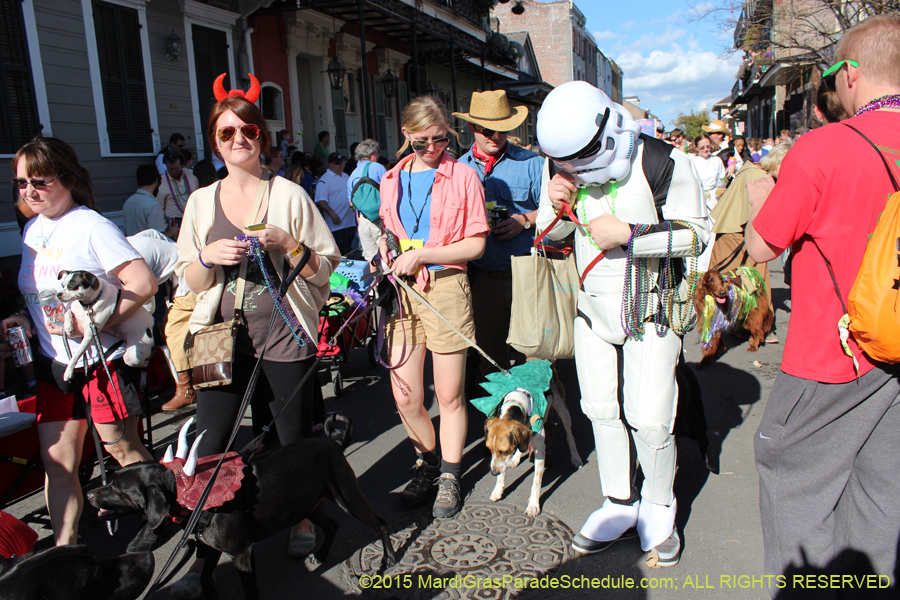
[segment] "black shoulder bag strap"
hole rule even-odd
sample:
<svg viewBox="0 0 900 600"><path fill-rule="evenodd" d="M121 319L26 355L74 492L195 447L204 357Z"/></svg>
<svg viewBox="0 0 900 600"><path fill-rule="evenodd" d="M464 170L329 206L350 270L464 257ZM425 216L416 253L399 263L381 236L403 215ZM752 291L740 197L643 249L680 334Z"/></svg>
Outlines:
<svg viewBox="0 0 900 600"><path fill-rule="evenodd" d="M856 128L846 123L841 123L852 130L862 137L867 142L871 145L881 159L886 169L895 191L900 192L900 188L883 154L871 140ZM824 254L813 239L813 242L825 262L844 311L845 314L849 314L839 289L831 266Z"/></svg>
<svg viewBox="0 0 900 600"><path fill-rule="evenodd" d="M883 154L873 142L859 130L852 126L846 123L841 123L854 131L872 146L881 159L886 169L895 191L900 192L900 188ZM814 244L825 262L842 306L844 314L849 314L840 291L830 263L824 255L817 243L813 240Z"/></svg>

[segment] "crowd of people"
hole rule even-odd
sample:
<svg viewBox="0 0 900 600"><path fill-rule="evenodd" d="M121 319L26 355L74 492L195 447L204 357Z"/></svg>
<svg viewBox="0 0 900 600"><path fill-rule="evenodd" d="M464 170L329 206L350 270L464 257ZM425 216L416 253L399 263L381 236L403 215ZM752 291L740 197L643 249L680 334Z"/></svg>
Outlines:
<svg viewBox="0 0 900 600"><path fill-rule="evenodd" d="M463 507L462 465L468 423L465 388L468 344L457 332L476 340L496 364L508 369L513 359L507 339L513 300L511 258L531 254L537 229L573 245L580 280L574 341L582 410L592 423L603 500L579 530L573 546L584 555L600 552L619 540L637 536L651 566L674 566L681 556L674 482L677 466L674 430L685 332L671 311L682 283L699 271L754 267L771 295L767 262L782 256L791 269L792 315L782 366L755 441L767 573L779 574L795 564L828 565L848 549L863 555L879 575L895 572L900 506L894 492L892 434L900 396L896 365L871 359L850 338L846 356L836 326L890 187L875 151L900 155L894 141L900 133L900 18L877 16L845 32L817 95L816 115L823 126L794 136L746 140L715 119L691 140L680 129L648 137L623 107L586 82L568 82L550 92L536 117L540 154L516 145L510 134L528 118L528 108L511 106L504 91L473 92L469 112L453 114L475 139L458 159L449 151L459 136L443 103L428 95L412 99L402 113L403 146L389 159L371 138L353 145L350 157L330 150L330 133L322 132L309 155L284 141L276 147L254 97L233 91L213 105L205 134L212 156L195 164L182 135L174 134L155 162L136 169L137 190L124 204L124 232L96 211L91 177L68 143L42 136L22 146L11 161L23 234L19 286L28 310L0 322L4 337L16 325L35 338L37 420L54 543L75 544L84 499L77 475L87 416L119 465L153 459L138 437L139 369L124 362L121 341L106 333L88 353L86 372L71 382L61 375L81 330L47 321L36 298L46 290L59 291L59 274L86 270L120 291L110 326L150 309L177 379L176 394L161 407L170 412L195 403L200 457L223 453L258 358L264 354L252 405L254 425L276 414L277 444L310 437L321 416L321 390L312 381L290 396L315 363L320 310L330 293L329 278L343 257L355 252L402 278L453 325L440 320L403 288L397 291L400 310L386 322L392 396L413 449L412 477L399 496L407 507L431 501L436 518L451 518ZM236 329L233 368L227 385L195 389L186 341L209 326L232 321ZM302 558L315 549L315 524L305 520L291 528L287 553ZM171 588L172 598L197 598L205 556L201 550L189 573ZM425 361L430 351L440 420L437 431L425 406ZM381 209L366 213L356 199L371 186ZM282 297L277 282L302 260L307 261ZM853 571L860 565L838 564L837 572ZM483 360L481 377L497 368Z"/></svg>

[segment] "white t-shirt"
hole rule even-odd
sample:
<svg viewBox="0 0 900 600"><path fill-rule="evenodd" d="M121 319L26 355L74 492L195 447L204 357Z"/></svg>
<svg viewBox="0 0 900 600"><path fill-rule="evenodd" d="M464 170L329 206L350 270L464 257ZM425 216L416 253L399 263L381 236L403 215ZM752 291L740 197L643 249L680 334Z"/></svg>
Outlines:
<svg viewBox="0 0 900 600"><path fill-rule="evenodd" d="M40 290L51 289L57 292L63 288L57 277L61 270L81 270L90 272L102 280L119 287L121 282L109 273L127 262L141 258L140 254L131 246L115 224L91 209L80 206L57 218L49 219L39 215L26 224L23 237L22 262L17 282L36 328L42 351L58 362L68 362L62 336L52 335L47 331L38 296ZM101 332L100 339L104 351L118 341L115 337ZM90 364L97 360L97 351L92 347L87 354ZM110 358L118 358L124 354L124 348L119 348ZM77 348L76 340L70 340L70 348Z"/></svg>
<svg viewBox="0 0 900 600"><path fill-rule="evenodd" d="M349 200L348 186L349 176L343 172L340 177L329 169L321 177L316 187L315 198L316 203L325 201L341 220L336 226L329 215L323 213L324 218L331 232L351 227L357 227L356 217Z"/></svg>
<svg viewBox="0 0 900 600"><path fill-rule="evenodd" d="M721 160L717 157L711 156L706 159L692 154L690 157L696 168L700 177L703 190L707 192L714 193L719 180L726 175L725 168Z"/></svg>
<svg viewBox="0 0 900 600"><path fill-rule="evenodd" d="M148 229L127 237L127 240L142 257L155 276L157 284L161 285L173 277L175 265L178 258L176 242L159 232L152 229ZM155 297L151 297L144 303L144 307L150 314L154 314L156 306ZM180 278L176 278L176 283L180 283Z"/></svg>

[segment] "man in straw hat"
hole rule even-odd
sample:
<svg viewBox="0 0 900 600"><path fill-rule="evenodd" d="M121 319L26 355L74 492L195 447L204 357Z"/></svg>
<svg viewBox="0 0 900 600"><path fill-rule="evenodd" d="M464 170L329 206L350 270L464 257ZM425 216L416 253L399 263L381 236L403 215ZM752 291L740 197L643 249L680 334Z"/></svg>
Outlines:
<svg viewBox="0 0 900 600"><path fill-rule="evenodd" d="M703 131L709 134L711 139L720 149L711 155L721 158L724 165L728 176L733 176L735 168L734 164L729 165L729 159L734 155L734 149L730 142L731 134L726 124L722 120L713 119L709 125L702 126Z"/></svg>
<svg viewBox="0 0 900 600"><path fill-rule="evenodd" d="M493 218L483 257L469 263L468 273L473 301L474 318L479 342L487 353L502 366L509 367L509 346L505 343L508 335L512 300L511 256L527 255L534 241L534 227L540 195L543 162L537 154L507 142L508 133L521 125L528 116L528 109L522 106L510 107L505 90L473 92L469 113L452 113L468 123L475 140L470 150L458 160L474 168L485 185L485 199L489 207L493 204L496 209L488 211L500 217ZM483 376L495 370L487 360L481 360L481 369Z"/></svg>

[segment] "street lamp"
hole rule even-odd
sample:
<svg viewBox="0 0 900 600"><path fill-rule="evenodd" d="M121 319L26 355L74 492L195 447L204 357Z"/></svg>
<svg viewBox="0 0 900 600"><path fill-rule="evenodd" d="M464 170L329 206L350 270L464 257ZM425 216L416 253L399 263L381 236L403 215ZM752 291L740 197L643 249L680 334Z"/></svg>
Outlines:
<svg viewBox="0 0 900 600"><path fill-rule="evenodd" d="M511 9L512 14L517 15L522 15L525 11L525 7L520 0L517 0L515 5Z"/></svg>
<svg viewBox="0 0 900 600"><path fill-rule="evenodd" d="M429 95L433 95L436 91L436 87L432 81L428 80L426 83L423 91L427 94Z"/></svg>
<svg viewBox="0 0 900 600"><path fill-rule="evenodd" d="M343 60L336 56L330 60L326 69L324 72L328 73L331 86L333 90L339 90L343 89L343 82L347 70L346 69Z"/></svg>
<svg viewBox="0 0 900 600"><path fill-rule="evenodd" d="M171 34L166 38L166 48L167 52L166 57L167 61L171 62L177 59L181 51L181 38L177 35L173 29Z"/></svg>
<svg viewBox="0 0 900 600"><path fill-rule="evenodd" d="M395 74L389 69L382 75L381 81L383 88L384 96L389 99L394 98L395 89L397 78Z"/></svg>

